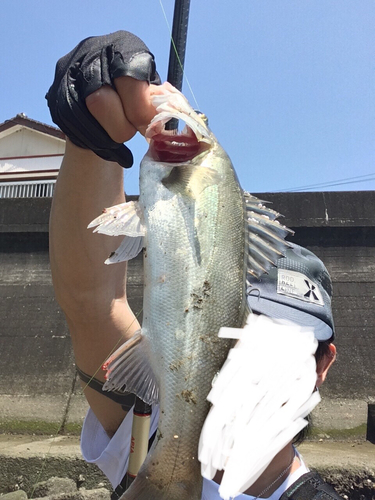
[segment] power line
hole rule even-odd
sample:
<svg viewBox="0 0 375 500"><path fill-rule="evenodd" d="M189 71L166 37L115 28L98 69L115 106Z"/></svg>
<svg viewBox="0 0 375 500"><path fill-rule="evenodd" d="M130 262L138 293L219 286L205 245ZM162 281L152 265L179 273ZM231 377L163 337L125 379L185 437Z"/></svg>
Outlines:
<svg viewBox="0 0 375 500"><path fill-rule="evenodd" d="M305 190L309 190L317 188L332 187L349 184L353 184L358 183L371 181L375 180L375 173L358 176L346 178L328 182L314 184L312 185L307 185L296 187L287 188L277 191L280 192L293 192Z"/></svg>

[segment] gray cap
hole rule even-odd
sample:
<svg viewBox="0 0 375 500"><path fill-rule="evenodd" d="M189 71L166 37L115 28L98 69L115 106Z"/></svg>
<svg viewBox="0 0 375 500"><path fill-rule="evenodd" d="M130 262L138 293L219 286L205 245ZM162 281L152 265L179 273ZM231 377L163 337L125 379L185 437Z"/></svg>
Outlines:
<svg viewBox="0 0 375 500"><path fill-rule="evenodd" d="M302 326L312 327L317 341L334 340L334 325L331 307L332 289L331 279L322 261L310 251L293 243L292 247L287 250L285 257L278 258L277 265L259 279L252 276L247 276L250 283L248 290L248 303L253 312L261 314L278 319L290 320Z"/></svg>

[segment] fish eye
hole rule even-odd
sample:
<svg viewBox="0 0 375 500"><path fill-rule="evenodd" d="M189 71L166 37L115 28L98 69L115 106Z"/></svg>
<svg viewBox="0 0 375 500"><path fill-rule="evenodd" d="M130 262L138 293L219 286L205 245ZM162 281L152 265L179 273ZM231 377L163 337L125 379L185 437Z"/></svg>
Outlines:
<svg viewBox="0 0 375 500"><path fill-rule="evenodd" d="M194 110L200 117L204 122L207 126L208 124L208 117L204 114L206 113L201 112L198 110Z"/></svg>

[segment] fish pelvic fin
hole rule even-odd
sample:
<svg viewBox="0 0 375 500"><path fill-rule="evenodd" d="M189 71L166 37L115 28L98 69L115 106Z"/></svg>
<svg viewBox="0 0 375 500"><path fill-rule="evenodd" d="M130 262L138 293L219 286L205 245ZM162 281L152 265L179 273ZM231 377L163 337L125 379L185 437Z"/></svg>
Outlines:
<svg viewBox="0 0 375 500"><path fill-rule="evenodd" d="M87 228L95 228L93 232L113 236L126 235L119 248L112 253L105 262L105 264L111 264L130 260L136 257L141 251L143 247L143 237L146 231L142 219L142 214L138 202L131 201L104 209L102 214L92 221Z"/></svg>
<svg viewBox="0 0 375 500"><path fill-rule="evenodd" d="M142 334L140 329L133 336L113 353L104 364L103 368L106 372L106 381L103 386L103 390L110 391L114 390L133 393L147 404L152 405L157 403L159 399L159 389L154 372L151 367L150 356L147 339Z"/></svg>
<svg viewBox="0 0 375 500"><path fill-rule="evenodd" d="M248 273L258 278L276 264L278 258L282 257L291 245L285 238L289 234L295 234L292 230L281 224L277 219L281 214L265 206L264 202L247 192L244 192L244 197L247 223L248 227Z"/></svg>

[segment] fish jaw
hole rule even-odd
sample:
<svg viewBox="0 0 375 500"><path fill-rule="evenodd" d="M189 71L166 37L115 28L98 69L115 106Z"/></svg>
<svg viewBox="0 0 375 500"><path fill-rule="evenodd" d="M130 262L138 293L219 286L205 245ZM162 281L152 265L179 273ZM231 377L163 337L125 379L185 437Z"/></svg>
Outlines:
<svg viewBox="0 0 375 500"><path fill-rule="evenodd" d="M200 113L194 111L184 96L178 90L169 85L162 93L154 96L152 101L156 109L157 113L149 125L145 136L150 144L149 150L147 154L152 159L159 162L173 164L185 164L194 160L194 161L203 153L210 150L216 142L215 138L209 129L206 122ZM186 125L183 131L179 134L177 130L166 130L165 125L172 118L183 121Z"/></svg>
<svg viewBox="0 0 375 500"><path fill-rule="evenodd" d="M163 163L176 164L186 163L192 160L205 151L209 150L210 145L205 142L199 142L195 135L187 133L177 135L172 132L169 135L166 130L163 133L155 134L151 140L148 154L155 160Z"/></svg>

